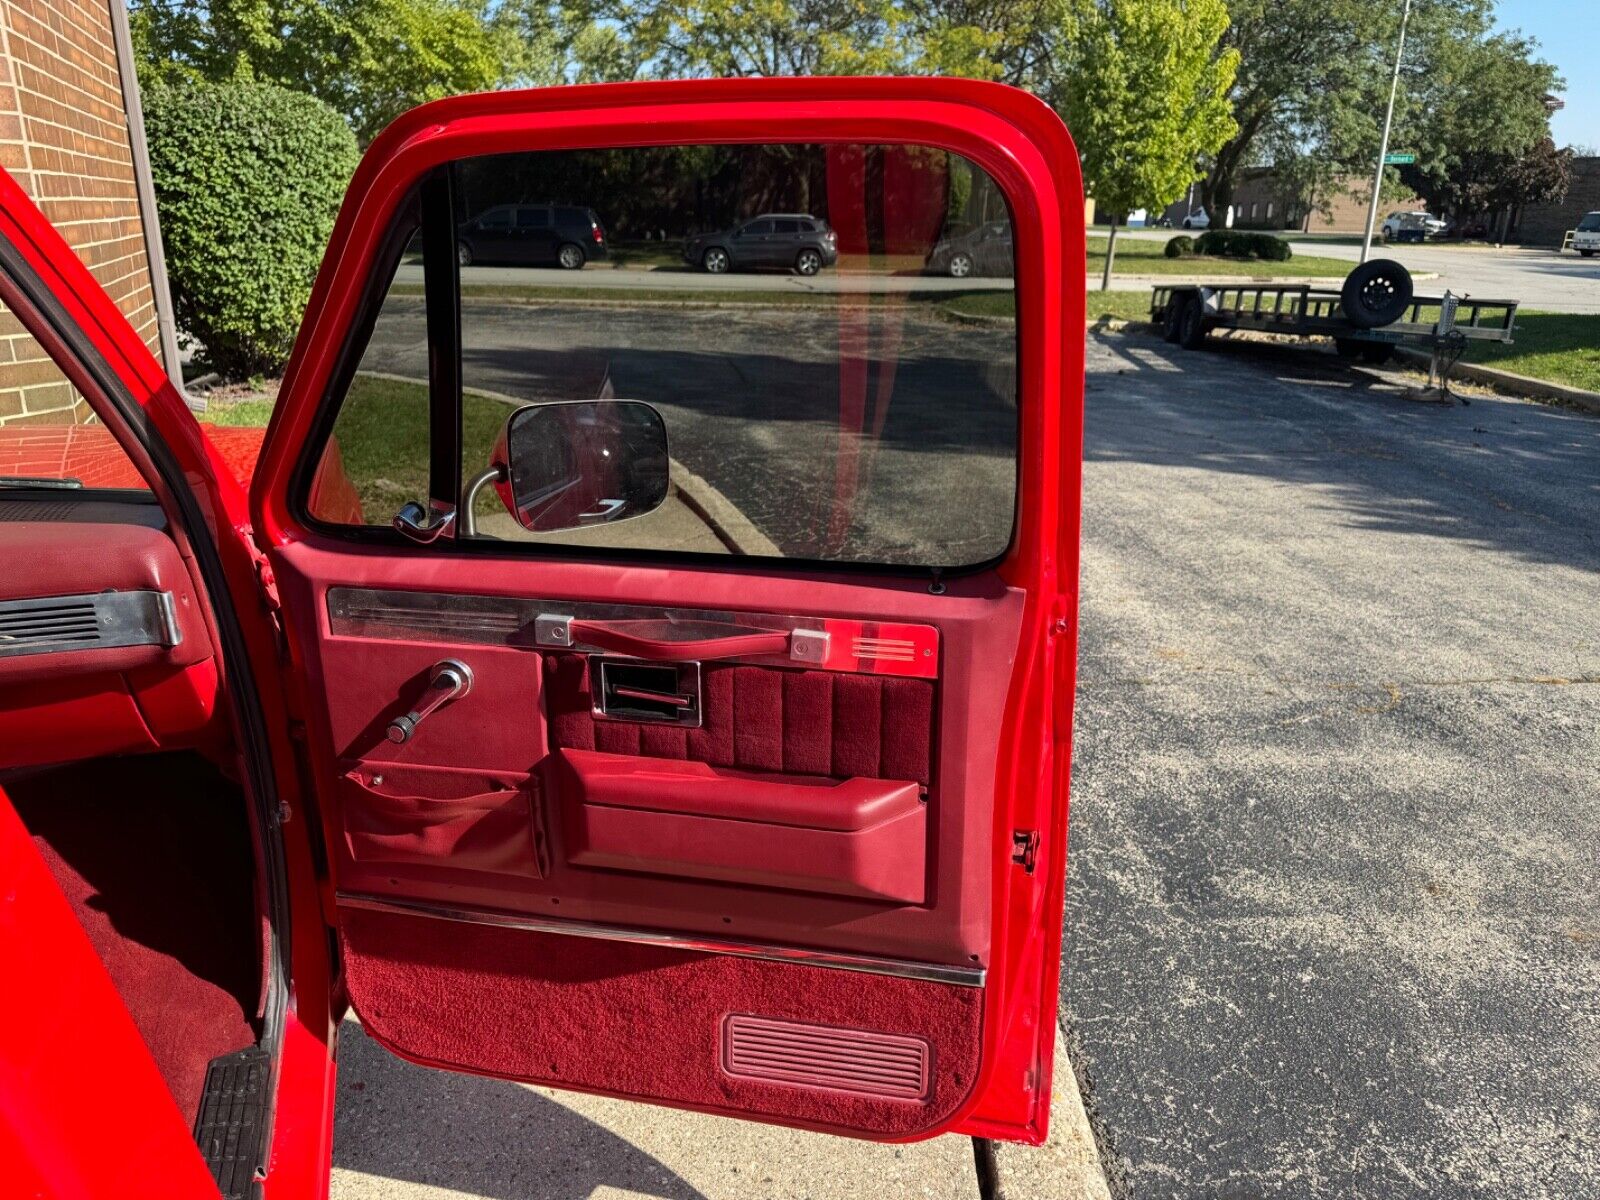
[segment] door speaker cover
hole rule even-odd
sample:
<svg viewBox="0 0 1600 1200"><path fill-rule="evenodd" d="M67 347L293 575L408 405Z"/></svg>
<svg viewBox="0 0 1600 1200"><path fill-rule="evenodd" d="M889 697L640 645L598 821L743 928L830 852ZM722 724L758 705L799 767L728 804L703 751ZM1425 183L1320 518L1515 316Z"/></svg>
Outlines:
<svg viewBox="0 0 1600 1200"><path fill-rule="evenodd" d="M734 1077L876 1097L920 1101L927 1098L931 1076L931 1053L929 1043L918 1037L867 1030L814 1025L732 1013L725 1018L721 1046L724 1072Z"/></svg>

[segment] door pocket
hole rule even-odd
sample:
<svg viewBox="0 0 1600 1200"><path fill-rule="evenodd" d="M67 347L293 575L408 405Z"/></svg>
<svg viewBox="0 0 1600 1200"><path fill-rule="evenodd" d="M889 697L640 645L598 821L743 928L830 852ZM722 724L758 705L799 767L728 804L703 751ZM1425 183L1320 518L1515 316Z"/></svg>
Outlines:
<svg viewBox="0 0 1600 1200"><path fill-rule="evenodd" d="M546 874L547 858L542 808L536 783L526 776L437 767L384 764L354 764L341 776L341 808L346 842L353 860L363 864L410 864L541 878Z"/></svg>

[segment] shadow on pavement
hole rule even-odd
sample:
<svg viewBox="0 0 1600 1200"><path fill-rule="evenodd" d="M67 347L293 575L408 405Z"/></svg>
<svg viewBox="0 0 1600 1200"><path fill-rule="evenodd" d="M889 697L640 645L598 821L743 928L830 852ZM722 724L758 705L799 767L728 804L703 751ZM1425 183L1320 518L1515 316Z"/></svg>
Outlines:
<svg viewBox="0 0 1600 1200"><path fill-rule="evenodd" d="M503 1081L448 1073L402 1061L371 1040L352 1019L342 1028L335 1130L333 1198L345 1200L430 1194L433 1187L486 1200L585 1200L599 1192L619 1191L668 1200L705 1200L704 1195L653 1156L536 1090ZM649 1121L651 1109L639 1108L641 1120Z"/></svg>
<svg viewBox="0 0 1600 1200"><path fill-rule="evenodd" d="M1290 346L1212 338L1205 351L1184 351L1145 333L1092 335L1086 402L1086 462L1126 461L1256 476L1329 491L1330 500L1357 528L1456 539L1530 560L1600 571L1600 536L1592 517L1600 498L1600 419L1564 408L1493 398L1472 398L1470 405L1442 406L1405 399L1398 383L1373 373L1348 369L1330 355Z"/></svg>

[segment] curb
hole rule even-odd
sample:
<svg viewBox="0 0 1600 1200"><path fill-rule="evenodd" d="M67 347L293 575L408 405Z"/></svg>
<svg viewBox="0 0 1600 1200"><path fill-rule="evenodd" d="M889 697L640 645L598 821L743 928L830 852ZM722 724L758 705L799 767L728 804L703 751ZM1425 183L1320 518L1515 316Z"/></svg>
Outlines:
<svg viewBox="0 0 1600 1200"><path fill-rule="evenodd" d="M1452 376L1493 387L1509 394L1539 400L1560 402L1591 413L1600 414L1600 394L1522 375L1509 371L1476 363L1459 362L1451 369ZM1395 355L1398 360L1426 368L1430 362L1430 356L1423 352L1400 347Z"/></svg>
<svg viewBox="0 0 1600 1200"><path fill-rule="evenodd" d="M1043 1146L1031 1147L994 1142L995 1200L1112 1200L1109 1185L1062 1032L1057 1026L1052 1076L1051 1133Z"/></svg>

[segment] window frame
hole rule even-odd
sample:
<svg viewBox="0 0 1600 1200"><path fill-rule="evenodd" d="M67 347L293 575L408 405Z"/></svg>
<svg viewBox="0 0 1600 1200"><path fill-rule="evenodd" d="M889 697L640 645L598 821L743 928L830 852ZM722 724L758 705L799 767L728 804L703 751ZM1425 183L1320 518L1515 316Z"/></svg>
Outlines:
<svg viewBox="0 0 1600 1200"><path fill-rule="evenodd" d="M288 504L291 515L306 529L347 544L400 548L422 556L472 556L727 569L765 573L829 573L935 580L970 576L997 569L1015 552L1023 525L1025 423L1022 396L1025 349L1020 311L1012 329L1013 381L1017 393L1013 416L1011 519L1004 543L993 556L974 563L892 563L867 560L709 553L636 547L605 547L559 543L460 537L458 525L432 543L420 543L402 535L390 524L341 525L317 518L308 508L313 480L407 245L420 230L426 245L427 219L407 224L402 203L385 232L385 251L374 258L372 271L362 285L360 315L347 332L291 476ZM441 398L432 375L436 349L429 334L430 500L439 471L433 435L434 427L453 428L455 507L459 514L462 480L461 448L462 394L460 267L454 252L455 228L452 214L447 214L435 236L448 233L450 250L441 268L451 276L455 361L453 413L440 412ZM908 146L935 149L961 158L992 179L1006 208L1005 223L1015 229L1016 203L1003 181L973 155L935 139L864 139L820 137L790 143L755 137L714 144L767 145L771 144ZM442 162L414 185L414 195L437 173L454 179L454 168L465 157ZM775 224L769 215L736 224L734 237L760 223ZM432 330L432 292L425 276L424 297ZM1020 270L1013 264L1013 295L1021 297ZM509 153L542 153L546 147ZM815 217L819 229L833 226ZM595 145L592 150L626 148Z"/></svg>

